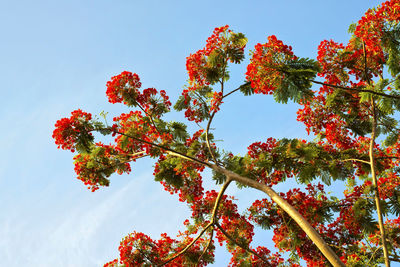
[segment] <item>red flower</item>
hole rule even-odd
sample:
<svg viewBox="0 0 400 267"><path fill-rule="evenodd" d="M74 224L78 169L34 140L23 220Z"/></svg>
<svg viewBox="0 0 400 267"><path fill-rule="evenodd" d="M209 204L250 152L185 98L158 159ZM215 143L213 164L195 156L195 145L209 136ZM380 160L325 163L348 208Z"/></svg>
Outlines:
<svg viewBox="0 0 400 267"><path fill-rule="evenodd" d="M90 113L83 112L83 111L79 109L71 112L71 118L63 118L57 121L55 125L55 129L52 136L55 140L55 142L58 146L60 148L67 150L75 151L75 147L78 140L83 137L89 138L92 137L90 125L87 123L91 120L92 116Z"/></svg>
<svg viewBox="0 0 400 267"><path fill-rule="evenodd" d="M281 82L284 75L279 69L284 64L289 61L294 60L298 57L293 54L291 46L284 45L282 41L279 40L273 35L268 37L268 42L264 44L256 44L250 63L247 67L246 80L250 81L255 93L272 94L275 89L281 86Z"/></svg>

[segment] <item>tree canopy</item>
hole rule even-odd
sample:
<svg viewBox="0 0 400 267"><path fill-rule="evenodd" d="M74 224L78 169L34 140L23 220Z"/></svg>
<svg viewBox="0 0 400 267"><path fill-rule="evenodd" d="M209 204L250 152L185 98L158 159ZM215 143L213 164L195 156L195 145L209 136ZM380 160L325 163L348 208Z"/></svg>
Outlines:
<svg viewBox="0 0 400 267"><path fill-rule="evenodd" d="M392 0L367 11L363 17L349 28L351 37L347 44L326 40L320 42L317 59L304 58L294 54L291 46L285 44L274 35L268 37L266 42L257 44L251 52L245 80L233 90L227 90L226 84L229 79L229 65L243 63L247 40L244 34L234 32L228 26L216 27L203 48L187 57L186 66L189 77L181 95L173 106L165 91L152 88L143 89L138 74L127 71L113 77L106 85L109 103L121 103L131 108L130 112L114 117L111 124L95 118L91 114L78 109L72 112L70 117L57 120L53 136L58 147L75 153L74 162L76 175L92 192L109 185L112 173L129 173L134 163L144 157L154 158L154 179L162 184L165 190L179 195L179 200L188 204L193 214L183 223L186 227L175 239L164 233L157 241L143 233L133 232L122 240L119 247L120 257L104 266L205 266L213 262L216 242L227 247L232 256L230 264L234 266L299 266L302 259L310 266L375 266L383 263L389 267L391 261L400 262L400 179L399 175L400 151L398 116L400 109L400 1ZM244 156L218 148L211 128L214 117L223 109L223 105L233 93L245 96L270 95L279 103L295 102L300 105L297 116L314 140L268 138L248 145ZM225 190L233 181L244 190L250 186L267 194L268 198L258 200L251 204L245 213L239 213L235 199L225 194ZM252 247L255 226L273 230L273 241L280 252L273 253L265 246ZM273 187L292 178L306 189L292 188L286 192L276 193ZM185 114L188 122L167 121L163 118L172 108ZM203 190L203 179L211 179L222 186L220 192ZM333 181L344 181L346 191L328 194L327 189ZM108 145L95 140L95 133L112 136L114 141ZM200 129L194 132L188 132L187 123L196 123ZM212 169L212 177L204 177L205 168Z"/></svg>

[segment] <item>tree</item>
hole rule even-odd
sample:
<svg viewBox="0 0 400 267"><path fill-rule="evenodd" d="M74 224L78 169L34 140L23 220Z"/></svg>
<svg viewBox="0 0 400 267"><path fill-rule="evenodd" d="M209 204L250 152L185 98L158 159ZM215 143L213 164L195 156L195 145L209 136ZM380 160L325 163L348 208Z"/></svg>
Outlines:
<svg viewBox="0 0 400 267"><path fill-rule="evenodd" d="M400 160L400 142L397 116L400 109L400 0L391 0L369 11L355 24L350 26L351 37L347 45L325 40L319 45L317 60L297 57L289 46L271 35L265 44L257 44L252 52L244 83L235 89L227 92L226 83L229 78L228 64L239 64L244 60L247 40L243 34L231 31L228 26L216 28L204 47L187 58L188 83L174 106L175 111L184 111L188 121L197 123L201 129L191 134L184 123L164 120L163 115L170 111L172 105L166 92L150 88L142 90L139 75L126 71L112 78L107 84L107 96L110 103L122 103L132 108L131 112L115 117L112 125L93 119L91 114L78 110L73 111L70 117L58 120L52 136L59 148L79 152L74 157L75 170L79 179L93 191L109 184L109 177L114 173L130 173L132 164L143 157L154 158L154 177L169 192L179 194L180 201L187 203L192 211L192 217L184 222L186 228L175 240L164 233L158 241L142 233L134 232L123 239L119 247L120 257L104 266L205 266L214 261L215 237L221 245L225 244L232 255L231 266L299 266L301 258L310 266L345 266L373 266L383 263L390 267L390 261L400 262L398 254L400 247L400 178L398 173ZM214 118L232 93L241 93L247 96L261 94L272 95L278 103L286 103L290 100L300 104L298 118L315 137L314 141L269 138L249 145L247 154L242 156L217 149L211 126ZM255 201L245 214L240 214L233 199L225 194L225 190L234 180L240 188L251 187L266 193L270 198ZM275 245L280 253L273 253L266 247L251 247L254 225L273 230ZM202 174L206 167L212 169L214 182L222 185L220 191L203 191ZM276 193L272 188L289 179L304 185L305 190L294 188L284 193ZM325 188L333 181L346 181L346 190L334 196L328 194ZM94 141L95 132L114 137L114 142L109 144ZM283 253L296 251L285 261Z"/></svg>

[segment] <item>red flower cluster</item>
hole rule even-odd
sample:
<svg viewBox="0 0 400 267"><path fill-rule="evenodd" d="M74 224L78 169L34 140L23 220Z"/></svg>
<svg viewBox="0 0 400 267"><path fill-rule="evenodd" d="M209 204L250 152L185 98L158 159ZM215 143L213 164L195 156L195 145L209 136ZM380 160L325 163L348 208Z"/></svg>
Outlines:
<svg viewBox="0 0 400 267"><path fill-rule="evenodd" d="M361 39L365 46L368 69L375 76L382 72L383 68L382 63L386 62L385 51L384 52L385 43L384 36L386 32L392 31L400 21L400 1L388 1L383 3L377 9L369 9L365 14L358 22L355 29L354 34L357 37L350 40L348 48L357 48L357 38ZM360 77L362 74L354 70L354 73ZM361 51L357 53L361 55ZM359 50L363 50L361 47ZM369 76L370 79L372 76Z"/></svg>
<svg viewBox="0 0 400 267"><path fill-rule="evenodd" d="M206 46L202 49L186 58L186 67L189 77L189 85L187 89L183 90L182 94L185 104L185 115L190 121L194 121L198 123L204 120L210 114L219 110L219 107L222 102L223 93L222 89L218 92L212 90L209 86L218 82L223 83L227 78L226 74L227 62L239 63L244 57L243 55L245 46L244 36L237 35L230 30L228 24L226 26L215 28L212 35L207 39ZM201 94L199 98L199 92L206 89L210 89L210 92Z"/></svg>
<svg viewBox="0 0 400 267"><path fill-rule="evenodd" d="M92 118L92 114L84 112L79 109L71 112L71 118L63 118L57 121L55 125L55 129L52 136L55 140L56 145L60 148L67 150L71 150L71 152L75 152L75 147L77 142L79 138L88 138L88 136L93 136L90 132L91 128L89 122Z"/></svg>
<svg viewBox="0 0 400 267"><path fill-rule="evenodd" d="M383 177L379 178L378 182L379 194L379 195L381 199L385 199L389 198L393 196L393 193L396 188L400 188L400 178L397 173L391 173L393 172L385 174L384 173Z"/></svg>
<svg viewBox="0 0 400 267"><path fill-rule="evenodd" d="M198 85L190 90L195 90L197 86L209 85L210 83L207 79L206 69L209 67L207 63L207 58L213 51L218 50L223 50L227 44L227 34L231 32L228 25L222 27L218 27L214 29L213 33L207 40L205 48L199 50L195 53L187 57L186 62L186 68L188 72L190 84L195 84Z"/></svg>
<svg viewBox="0 0 400 267"><path fill-rule="evenodd" d="M159 132L159 131L152 122L151 118L142 115L141 111L132 111L127 114L123 113L118 117L116 117L112 120L117 124L113 126L113 131L121 133L114 139L117 144L117 148L126 153L135 153L145 151L147 155L151 155L153 156L158 153L151 144L142 142L136 139L143 140L152 143L169 143L172 139L172 134L165 132Z"/></svg>
<svg viewBox="0 0 400 267"><path fill-rule="evenodd" d="M169 98L164 90L160 90L160 95L157 100L158 91L154 88L149 88L145 89L141 92L139 91L141 84L139 77L136 73L132 74L131 72L125 71L120 74L111 78L111 80L106 83L107 89L106 93L108 97L110 103L123 103L129 106L138 106L147 114L152 116L159 117L164 113L170 109L171 103L169 100Z"/></svg>
<svg viewBox="0 0 400 267"><path fill-rule="evenodd" d="M121 103L124 101L125 105L126 103L123 95L131 95L135 99L139 88L141 87L141 83L138 75L127 71L125 71L120 74L111 78L111 81L108 81L106 85L107 88L106 93L110 103Z"/></svg>
<svg viewBox="0 0 400 267"><path fill-rule="evenodd" d="M120 263L127 267L133 267L146 265L147 266L157 266L162 264L170 257L177 253L193 240L192 238L188 237L185 238L182 243L178 243L178 241L171 238L166 234L161 234L161 238L158 240L153 240L148 236L139 232L133 232L124 238L121 242L119 247L120 255ZM168 267L176 267L190 265L196 262L196 266L204 266L208 263L203 259L197 262L195 258L200 256L202 252L201 241L205 241L201 238L197 243L192 246L189 251L166 265ZM117 265L118 259L104 265L105 267Z"/></svg>
<svg viewBox="0 0 400 267"><path fill-rule="evenodd" d="M79 154L74 157L75 171L78 176L76 177L80 180L93 192L100 188L98 186L108 186L110 181L106 178L116 171L120 175L124 173L130 174L131 170L130 164L127 162L123 162L115 156L119 154L120 158L124 157L123 156L123 151L122 151L116 147L109 145L105 145L101 143L96 143L94 149L97 150L95 153L87 154ZM135 161L135 159L131 159L131 161Z"/></svg>
<svg viewBox="0 0 400 267"><path fill-rule="evenodd" d="M272 151L278 144L277 140L275 138L269 137L265 143L259 142L252 143L248 148L248 155L253 159L257 159L260 155L262 153L271 153Z"/></svg>
<svg viewBox="0 0 400 267"><path fill-rule="evenodd" d="M279 156L277 152L273 150L278 147L279 143L280 142L273 138L268 138L265 143L260 142L256 142L250 145L247 153L252 160L247 164L245 165L246 169L256 177L257 181L265 184L269 186L272 186L277 184L286 178L295 176L293 170L287 170L267 169L259 166L264 164L262 162L268 157L273 161L273 160L278 158Z"/></svg>
<svg viewBox="0 0 400 267"><path fill-rule="evenodd" d="M264 44L256 44L250 63L247 67L246 80L250 81L255 93L272 94L275 89L280 87L284 75L281 70L282 66L288 62L298 58L293 54L291 46L284 45L282 41L277 39L275 35L268 36L268 42Z"/></svg>
<svg viewBox="0 0 400 267"><path fill-rule="evenodd" d="M349 79L349 75L343 71L343 66L340 61L337 60L338 54L345 48L343 44L335 42L332 40L323 40L318 47L318 54L317 59L319 62L322 69L318 76L325 77L327 83L334 85L341 85L342 81L347 82ZM334 88L330 87L324 87L320 89L327 93L332 93Z"/></svg>

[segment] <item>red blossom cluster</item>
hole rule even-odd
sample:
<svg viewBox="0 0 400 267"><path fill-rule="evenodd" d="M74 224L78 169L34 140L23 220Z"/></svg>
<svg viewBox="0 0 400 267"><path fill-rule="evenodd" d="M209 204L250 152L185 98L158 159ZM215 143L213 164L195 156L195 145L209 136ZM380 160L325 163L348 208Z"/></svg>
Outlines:
<svg viewBox="0 0 400 267"><path fill-rule="evenodd" d="M79 175L76 177L80 180L93 192L99 189L99 177L96 172L97 172L97 168L93 167L88 168L88 164L91 160L91 159L90 155L83 155L79 154L74 157L74 163L75 165L74 169L77 175Z"/></svg>
<svg viewBox="0 0 400 267"><path fill-rule="evenodd" d="M293 54L291 46L284 45L282 41L277 39L275 35L268 36L268 42L264 44L257 44L254 49L250 63L247 67L246 80L250 81L255 93L266 94L272 94L276 88L281 87L281 83L285 74L282 71L282 67L288 62L289 62L298 58Z"/></svg>
<svg viewBox="0 0 400 267"><path fill-rule="evenodd" d="M112 79L106 83L107 89L106 93L108 97L110 103L123 103L129 106L139 106L145 113L155 117L159 117L166 111L161 109L165 109L169 110L171 105L169 98L164 90L160 90L160 97L159 97L161 101L157 101L155 98L158 92L155 88L149 88L145 89L141 92L139 91L141 84L139 76L135 73L125 71L120 74L111 78Z"/></svg>
<svg viewBox="0 0 400 267"><path fill-rule="evenodd" d="M216 83L222 83L227 80L227 62L238 63L242 60L245 46L244 37L239 37L229 29L228 24L226 26L215 28L212 35L208 38L205 47L187 57L186 62L186 67L189 77L189 86L181 93L184 100L185 108L185 117L192 121L199 123L209 116L212 112L217 112L222 102L223 94L223 89L214 92L211 86Z"/></svg>
<svg viewBox="0 0 400 267"><path fill-rule="evenodd" d="M251 144L248 148L247 155L252 159L250 163L246 165L246 170L255 175L257 180L258 181L270 186L276 185L287 177L293 177L294 175L293 170L277 170L279 169L268 170L264 169L259 166L264 159L267 154L271 159L272 161L279 157L278 153L273 150L279 145L279 141L275 139L270 137L265 143L261 142L255 142Z"/></svg>
<svg viewBox="0 0 400 267"><path fill-rule="evenodd" d="M107 82L106 87L107 87L106 94L108 98L110 103L121 103L124 101L126 101L123 96L123 92L135 98L138 90L142 86L138 75L124 70L121 74L112 77L111 80Z"/></svg>
<svg viewBox="0 0 400 267"><path fill-rule="evenodd" d="M271 153L272 151L278 144L277 140L275 138L269 137L265 143L259 142L255 142L248 146L248 150L247 154L253 159L257 159L261 153Z"/></svg>
<svg viewBox="0 0 400 267"><path fill-rule="evenodd" d="M209 85L210 83L207 78L207 74L206 72L208 65L207 61L207 57L213 52L217 50L222 52L227 44L228 40L226 35L231 32L228 25L224 26L215 28L212 35L207 39L206 46L195 53L187 57L186 62L186 67L189 77L189 83L194 86L189 90L195 90L201 86Z"/></svg>
<svg viewBox="0 0 400 267"><path fill-rule="evenodd" d="M396 188L400 188L400 178L397 173L396 173L391 172L386 174L379 178L378 182L379 194L381 199L385 199L389 198L393 196L393 193Z"/></svg>
<svg viewBox="0 0 400 267"><path fill-rule="evenodd" d="M163 264L169 258L173 256L181 250L194 239L187 236L185 236L181 242L171 238L165 233L161 234L161 238L158 240L154 240L142 233L138 232L133 232L124 238L121 242L119 247L120 257L104 265L106 267L118 266L118 262L127 267L133 267L146 265L147 266L157 266ZM196 262L196 260L202 253L204 243L204 239L199 239L188 251L187 253L183 254L164 266L171 267L187 266L196 263L196 266L206 266L208 262L205 257ZM209 255L213 257L213 253Z"/></svg>
<svg viewBox="0 0 400 267"><path fill-rule="evenodd" d="M96 191L101 186L108 186L109 184L108 176L115 172L121 175L121 174L125 173L129 174L131 171L130 163L128 162L121 161L121 159L127 157L133 162L135 159L126 154L118 147L111 145L106 145L99 142L94 145L93 149L97 152L89 154L79 154L74 157L74 169L77 175L77 178L83 182L92 192Z"/></svg>
<svg viewBox="0 0 400 267"><path fill-rule="evenodd" d="M322 41L318 48L318 54L317 58L321 67L321 72L317 74L325 79L325 84L336 86L348 87L355 90L347 92L346 100L343 104L332 107L328 106L326 100L338 91L334 87L325 85L320 88L317 96L313 99L313 103L308 102L302 103L305 108L298 110L298 120L304 122L308 132L312 131L316 134L322 133L326 136L327 140L335 144L340 148L347 149L354 145L355 140L351 140L352 132L349 132L347 123L345 120L346 114L353 114L358 117L358 121L367 120L370 114L369 111L370 107L369 103L364 103L360 105L360 96L356 92L357 88L365 87L371 82L373 78L382 74L384 64L387 60L387 55L385 54L384 35L389 31L391 26L399 22L398 9L399 3L396 1L389 1L384 3L379 7L375 9L370 9L355 26L354 35L346 45L329 40Z"/></svg>
<svg viewBox="0 0 400 267"><path fill-rule="evenodd" d="M57 121L55 125L55 129L52 136L55 140L56 145L60 148L67 150L71 150L71 152L75 152L75 148L77 141L81 138L87 138L87 135L93 136L89 131L91 130L88 123L92 119L92 115L83 111L79 109L71 112L71 118L63 118Z"/></svg>

